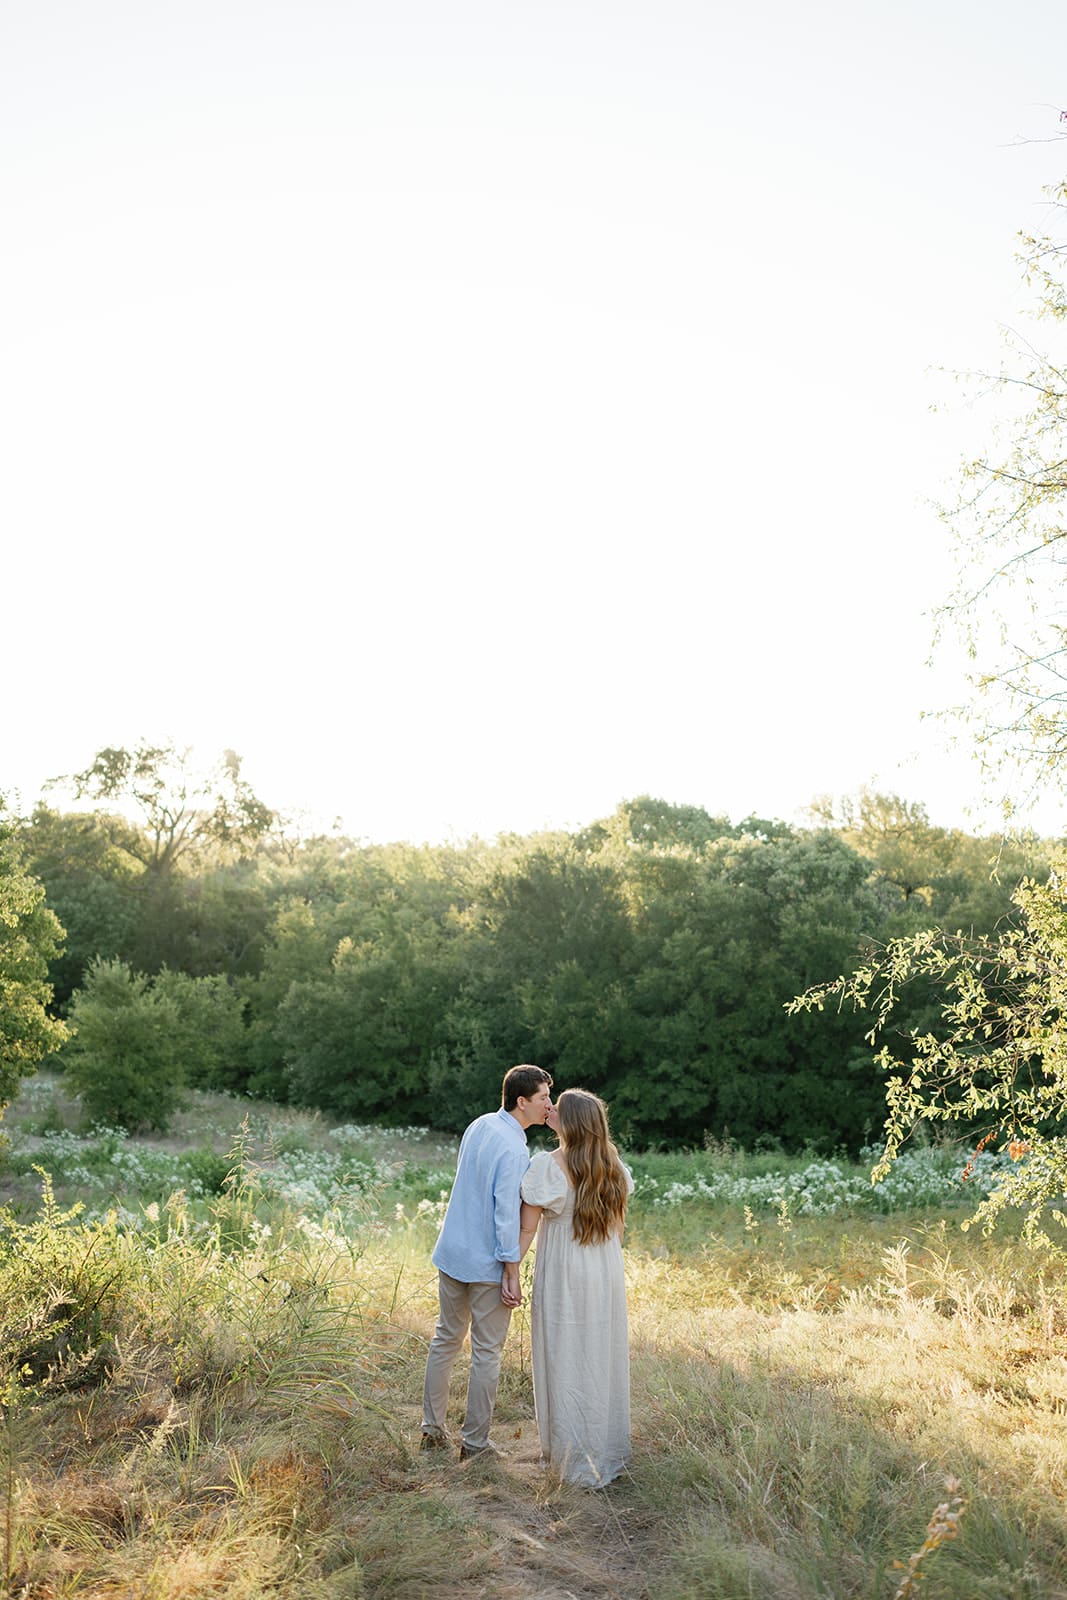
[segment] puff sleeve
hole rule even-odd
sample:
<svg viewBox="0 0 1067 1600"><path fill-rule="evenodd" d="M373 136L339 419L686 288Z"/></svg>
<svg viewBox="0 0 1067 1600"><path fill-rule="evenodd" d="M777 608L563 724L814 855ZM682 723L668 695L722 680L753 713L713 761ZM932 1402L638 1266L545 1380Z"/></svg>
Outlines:
<svg viewBox="0 0 1067 1600"><path fill-rule="evenodd" d="M543 1151L534 1155L521 1184L522 1199L531 1205L540 1207L550 1214L556 1214L562 1209L566 1199L568 1187L566 1177L550 1152Z"/></svg>

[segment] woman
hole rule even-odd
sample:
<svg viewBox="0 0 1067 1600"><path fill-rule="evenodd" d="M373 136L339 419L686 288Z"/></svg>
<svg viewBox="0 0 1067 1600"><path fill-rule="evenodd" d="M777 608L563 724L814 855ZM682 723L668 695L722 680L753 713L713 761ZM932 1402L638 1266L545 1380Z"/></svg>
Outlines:
<svg viewBox="0 0 1067 1600"><path fill-rule="evenodd" d="M634 1183L610 1138L605 1105L596 1095L580 1089L567 1089L557 1099L559 1150L535 1154L521 1185L520 1251L524 1256L540 1226L532 1293L532 1348L535 1408L543 1456L570 1482L600 1488L618 1476L630 1457L630 1408L627 1316L621 1243L626 1207Z"/></svg>

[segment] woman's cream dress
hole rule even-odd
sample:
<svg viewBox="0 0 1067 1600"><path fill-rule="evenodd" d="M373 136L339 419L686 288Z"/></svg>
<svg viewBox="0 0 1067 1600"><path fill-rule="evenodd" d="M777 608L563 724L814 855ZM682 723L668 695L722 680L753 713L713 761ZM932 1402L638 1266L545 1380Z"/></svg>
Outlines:
<svg viewBox="0 0 1067 1600"><path fill-rule="evenodd" d="M521 1186L523 1200L544 1209L537 1236L531 1312L534 1401L543 1456L570 1482L598 1488L612 1481L630 1459L630 1404L627 1314L621 1241L615 1234L605 1243L580 1245L572 1233L573 1189L551 1152L538 1152L533 1158ZM626 1170L627 1190L633 1192L633 1179Z"/></svg>

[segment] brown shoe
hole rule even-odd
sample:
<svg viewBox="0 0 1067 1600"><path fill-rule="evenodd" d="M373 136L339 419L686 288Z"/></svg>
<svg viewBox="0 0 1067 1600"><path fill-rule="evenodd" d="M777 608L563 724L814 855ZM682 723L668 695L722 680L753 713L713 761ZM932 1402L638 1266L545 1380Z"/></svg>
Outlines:
<svg viewBox="0 0 1067 1600"><path fill-rule="evenodd" d="M452 1440L444 1430L423 1430L419 1446L419 1451L431 1451L451 1448Z"/></svg>
<svg viewBox="0 0 1067 1600"><path fill-rule="evenodd" d="M487 1444L481 1447L472 1447L465 1444L461 1445L459 1456L460 1461L476 1458L489 1459L504 1459L507 1454L491 1442Z"/></svg>

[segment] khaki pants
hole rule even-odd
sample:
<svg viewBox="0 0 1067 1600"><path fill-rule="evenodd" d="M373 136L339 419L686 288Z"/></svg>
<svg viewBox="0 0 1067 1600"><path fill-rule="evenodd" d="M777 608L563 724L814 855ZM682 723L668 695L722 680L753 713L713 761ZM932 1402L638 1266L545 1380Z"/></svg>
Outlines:
<svg viewBox="0 0 1067 1600"><path fill-rule="evenodd" d="M471 1356L462 1442L470 1450L482 1449L489 1443L489 1431L496 1395L503 1348L512 1310L502 1302L500 1282L465 1284L439 1271L439 1316L428 1355L425 1379L422 1426L424 1432L445 1431L450 1376L469 1327L471 1344Z"/></svg>

